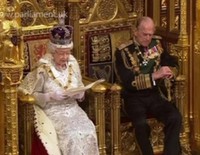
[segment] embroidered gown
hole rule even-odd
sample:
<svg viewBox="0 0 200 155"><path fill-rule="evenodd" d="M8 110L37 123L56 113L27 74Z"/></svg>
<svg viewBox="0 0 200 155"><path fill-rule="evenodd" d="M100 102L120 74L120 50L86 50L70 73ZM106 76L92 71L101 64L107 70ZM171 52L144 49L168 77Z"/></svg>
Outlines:
<svg viewBox="0 0 200 155"><path fill-rule="evenodd" d="M53 91L61 90L65 88L75 88L83 86L82 80L79 67L77 62L75 58L71 55L70 56L67 69L60 71L56 70L53 63L51 55L46 54L46 56L42 59L40 61L39 67L27 75L19 87L19 91L20 90L27 94L33 94L36 99L37 104L34 106L35 116L35 130L40 139L47 151L49 155L99 155L98 148L96 133L94 125L87 115L81 108L77 103L75 99L71 98L61 101L50 101L45 103L45 97L40 93L47 93Z"/></svg>

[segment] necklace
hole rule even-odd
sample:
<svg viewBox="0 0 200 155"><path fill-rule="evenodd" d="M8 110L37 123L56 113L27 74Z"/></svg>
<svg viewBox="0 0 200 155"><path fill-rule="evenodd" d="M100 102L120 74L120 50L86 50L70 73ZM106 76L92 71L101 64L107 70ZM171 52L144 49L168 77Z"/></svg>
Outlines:
<svg viewBox="0 0 200 155"><path fill-rule="evenodd" d="M72 71L72 64L71 64L67 67L69 67L68 70L68 78L67 82L63 85L54 75L51 69L50 70L50 66L44 66L44 67L48 74L50 78L51 78L61 87L66 90L67 89L69 88L72 82L72 74L73 76Z"/></svg>

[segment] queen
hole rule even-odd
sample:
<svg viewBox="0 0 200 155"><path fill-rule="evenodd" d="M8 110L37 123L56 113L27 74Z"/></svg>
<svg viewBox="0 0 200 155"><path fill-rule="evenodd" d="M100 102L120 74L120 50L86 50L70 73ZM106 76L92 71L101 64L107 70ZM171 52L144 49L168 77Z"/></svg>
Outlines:
<svg viewBox="0 0 200 155"><path fill-rule="evenodd" d="M53 28L50 33L50 39L47 53L40 59L36 68L26 76L19 87L19 90L26 94L30 94L35 97L36 103L34 106L34 126L36 135L42 143L49 155L99 155L96 132L94 125L87 115L78 104L77 100L82 101L84 98L84 92L71 96L66 95L66 93L69 89L83 87L82 79L80 69L77 61L71 53L73 48L72 33L73 29L71 26L59 25ZM37 152L39 147L33 147L32 154L41 154L41 152Z"/></svg>

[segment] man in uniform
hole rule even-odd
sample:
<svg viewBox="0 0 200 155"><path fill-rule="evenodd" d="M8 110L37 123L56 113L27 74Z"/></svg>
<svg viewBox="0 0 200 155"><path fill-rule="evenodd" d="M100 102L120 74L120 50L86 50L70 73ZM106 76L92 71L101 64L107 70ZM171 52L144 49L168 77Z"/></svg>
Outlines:
<svg viewBox="0 0 200 155"><path fill-rule="evenodd" d="M158 81L166 79L171 80L175 78L176 74L175 69L178 65L177 61L166 51L164 51L158 38L154 38L155 26L153 20L149 17L140 17L137 22L133 40L121 45L115 52L115 62L116 72L119 80L122 86L122 96L124 99L124 107L133 124L135 128L135 133L138 144L143 155L153 155L153 149L150 142L149 138L150 134L150 128L147 123L147 115L151 114L151 115L164 124L164 132L165 136L164 141L164 146L163 155L180 155L181 151L179 137L180 132L182 123L182 118L180 113L174 104L162 96L159 90Z"/></svg>

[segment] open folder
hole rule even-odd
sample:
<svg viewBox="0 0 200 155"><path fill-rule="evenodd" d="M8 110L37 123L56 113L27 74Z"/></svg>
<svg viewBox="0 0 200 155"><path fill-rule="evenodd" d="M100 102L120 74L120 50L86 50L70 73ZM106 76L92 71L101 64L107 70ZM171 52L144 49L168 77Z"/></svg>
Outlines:
<svg viewBox="0 0 200 155"><path fill-rule="evenodd" d="M79 94L91 88L96 85L101 83L105 81L105 79L98 79L100 80L96 80L96 81L89 84L83 87L73 88L66 90L66 91L65 95L68 96L73 96L77 94Z"/></svg>

